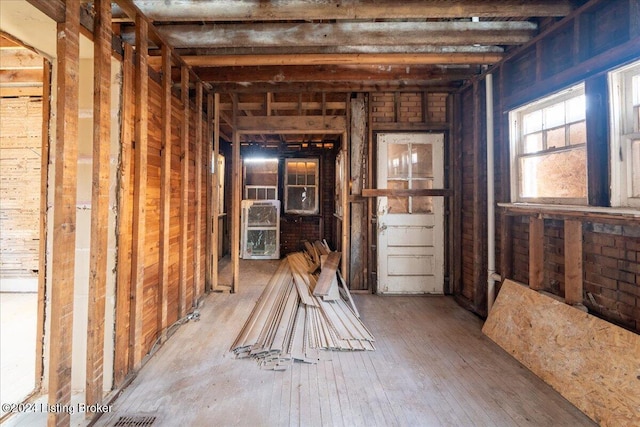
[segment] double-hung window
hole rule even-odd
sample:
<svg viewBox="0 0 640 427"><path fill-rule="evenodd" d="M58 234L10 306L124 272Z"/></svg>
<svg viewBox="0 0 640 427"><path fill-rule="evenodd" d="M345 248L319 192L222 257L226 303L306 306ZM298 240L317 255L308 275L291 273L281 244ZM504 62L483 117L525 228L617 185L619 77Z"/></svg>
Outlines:
<svg viewBox="0 0 640 427"><path fill-rule="evenodd" d="M610 92L611 96L610 105L611 131L611 186L612 206L640 207L640 61L639 61L609 74Z"/></svg>
<svg viewBox="0 0 640 427"><path fill-rule="evenodd" d="M316 214L319 212L318 205L318 187L319 163L318 159L298 159L293 158L285 160L285 212L299 214Z"/></svg>
<svg viewBox="0 0 640 427"><path fill-rule="evenodd" d="M516 202L571 204L587 204L586 102L584 92L584 85L580 84L553 95L526 105L510 112L512 151L512 200Z"/></svg>

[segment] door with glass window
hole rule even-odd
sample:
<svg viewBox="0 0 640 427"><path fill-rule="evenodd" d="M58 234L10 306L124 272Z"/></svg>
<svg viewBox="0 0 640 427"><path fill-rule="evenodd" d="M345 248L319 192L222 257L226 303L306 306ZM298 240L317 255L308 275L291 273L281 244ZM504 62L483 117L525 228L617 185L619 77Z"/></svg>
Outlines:
<svg viewBox="0 0 640 427"><path fill-rule="evenodd" d="M444 202L442 197L424 196L414 196L399 192L395 196L392 190L439 189L444 188L444 177L443 134L409 133L381 133L377 135L378 151L378 170L377 183L378 189L389 189L388 196L377 198L378 235L378 294L442 294L444 277Z"/></svg>

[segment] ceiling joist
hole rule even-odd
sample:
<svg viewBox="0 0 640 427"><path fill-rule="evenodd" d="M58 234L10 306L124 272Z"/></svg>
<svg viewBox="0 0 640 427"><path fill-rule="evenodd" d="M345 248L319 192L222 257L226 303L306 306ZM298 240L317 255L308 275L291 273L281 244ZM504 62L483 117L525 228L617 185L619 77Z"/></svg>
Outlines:
<svg viewBox="0 0 640 427"><path fill-rule="evenodd" d="M322 0L311 2L307 0L280 0L266 2L262 0L220 0L212 1L190 0L136 0L136 6L152 20L177 22L186 21L262 21L295 20L305 21L316 20L350 20L365 19L396 18L417 19L475 17L552 17L565 16L573 10L571 0L489 0L481 2L474 0L407 0L400 2L396 0L380 0L375 3L366 3L359 0L344 0L339 3L334 1ZM129 19L117 6L113 11L113 18L123 20Z"/></svg>
<svg viewBox="0 0 640 427"><path fill-rule="evenodd" d="M438 68L428 65L406 65L402 66L394 65L381 66L375 65L342 66L338 65L307 65L295 67L273 66L265 66L249 68L239 67L194 68L195 72L204 80L213 84L239 82L311 82L330 81L334 82L367 81L381 81L385 80L398 81L419 81L430 80L443 82L464 79L472 71L469 66L458 68Z"/></svg>
<svg viewBox="0 0 640 427"><path fill-rule="evenodd" d="M499 53L466 53L432 54L335 54L331 55L313 54L265 55L222 55L200 56L186 56L182 57L185 63L193 67L218 67L241 66L289 66L322 65L416 65L441 64L445 65L460 64L492 64L501 60L503 55ZM159 57L149 57L149 63L154 66L158 66Z"/></svg>
<svg viewBox="0 0 640 427"><path fill-rule="evenodd" d="M232 48L240 47L257 49L271 47L293 48L307 46L338 46L349 45L353 46L368 45L386 46L439 45L455 46L462 45L511 45L525 43L536 34L537 24L526 21L508 21L474 22L449 21L447 22L369 22L318 24L312 23L264 23L242 24L178 25L158 25L156 30L175 48ZM132 36L132 30L123 34L126 40Z"/></svg>

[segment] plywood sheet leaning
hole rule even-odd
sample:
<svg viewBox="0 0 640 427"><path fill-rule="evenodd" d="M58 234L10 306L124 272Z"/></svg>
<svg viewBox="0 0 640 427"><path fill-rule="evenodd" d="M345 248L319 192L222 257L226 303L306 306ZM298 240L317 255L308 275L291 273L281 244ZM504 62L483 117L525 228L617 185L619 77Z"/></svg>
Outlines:
<svg viewBox="0 0 640 427"><path fill-rule="evenodd" d="M509 280L506 280L483 328L485 334L546 382L587 415L602 426L623 426L640 425L640 336Z"/></svg>

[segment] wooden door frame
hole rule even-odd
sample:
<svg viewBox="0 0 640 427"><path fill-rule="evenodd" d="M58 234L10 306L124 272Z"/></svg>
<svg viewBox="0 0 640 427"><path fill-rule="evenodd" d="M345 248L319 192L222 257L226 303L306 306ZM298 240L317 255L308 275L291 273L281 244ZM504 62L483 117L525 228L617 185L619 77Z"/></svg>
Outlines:
<svg viewBox="0 0 640 427"><path fill-rule="evenodd" d="M341 116L328 117L315 121L309 116L300 116L299 118L305 119L306 127L302 129L296 126L288 126L287 124L291 117L283 116L270 116L268 117L252 117L252 119L263 119L257 121L251 120L259 126L249 126L249 122L234 126L233 132L232 157L231 161L232 171L231 242L232 278L231 289L232 293L238 292L239 276L240 234L240 220L241 176L237 165L240 165L240 143L242 135L262 134L267 135L294 134L324 134L341 135L342 141L340 150L344 157L344 165L346 169L349 161L349 142L346 121L338 120ZM344 277L349 277L349 250L350 238L349 231L350 227L349 220L349 190L348 179L344 179L342 188L343 192L342 204L343 209L342 234L341 238L342 246L342 272ZM266 120L273 117L277 120ZM349 176L345 173L345 177Z"/></svg>

